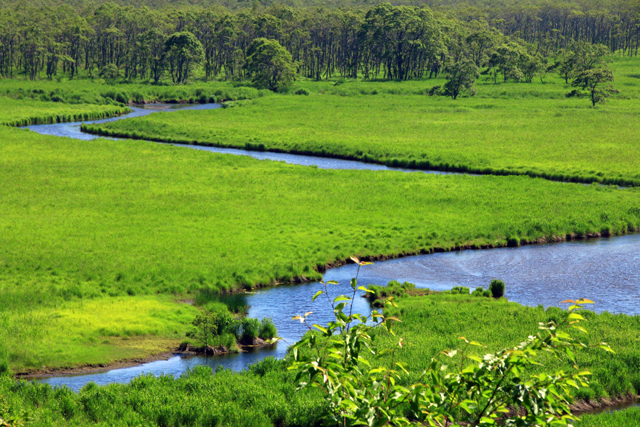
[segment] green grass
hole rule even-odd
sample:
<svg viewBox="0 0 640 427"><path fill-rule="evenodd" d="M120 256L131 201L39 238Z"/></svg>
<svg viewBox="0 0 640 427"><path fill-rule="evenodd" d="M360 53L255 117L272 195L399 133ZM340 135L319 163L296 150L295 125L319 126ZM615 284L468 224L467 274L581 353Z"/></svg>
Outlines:
<svg viewBox="0 0 640 427"><path fill-rule="evenodd" d="M565 181L613 183L623 185L640 185L640 154L636 125L639 119L636 101L615 101L592 110L583 100L533 100L529 101L473 98L457 100L412 95L404 96L356 96L316 95L307 97L279 96L243 102L239 108L204 111L180 111L168 117L151 115L130 120L86 126L89 131L105 135L181 143L269 150L367 161L401 167L507 175L513 174L536 176Z"/></svg>
<svg viewBox="0 0 640 427"><path fill-rule="evenodd" d="M580 418L582 420L574 424L577 427L628 427L635 426L640 424L640 410L639 406L634 408L612 412L607 412L596 415L586 415Z"/></svg>
<svg viewBox="0 0 640 427"><path fill-rule="evenodd" d="M509 175L528 175L563 181L594 182L634 186L640 185L637 131L638 113L637 80L630 73L640 60L617 59L613 65L622 86L624 93L607 104L593 109L587 99L566 99L564 94L572 89L557 77L549 76L549 84L508 84L478 83L478 97L453 100L448 98L419 95L432 85L445 83L441 81L385 82L339 81L312 83L304 80L300 85L310 88L311 96L275 96L239 103L240 108L210 111L183 111L168 117L152 115L126 121L86 126L89 131L105 135L179 143L278 151L367 161L401 167Z"/></svg>
<svg viewBox="0 0 640 427"><path fill-rule="evenodd" d="M93 120L111 117L129 112L129 107L110 105L71 105L59 103L41 101L28 99L18 100L0 95L0 107L2 111L0 114L0 125L15 126L25 126L37 124L44 124L88 120Z"/></svg>
<svg viewBox="0 0 640 427"><path fill-rule="evenodd" d="M411 381L415 382L434 356L444 349L463 349L461 336L481 343L487 347L482 349L470 348L471 352L479 356L502 349L515 346L537 331L538 322L561 321L567 313L556 307L549 308L545 311L542 307L530 307L491 298L446 294L433 294L428 296L400 297L398 309L386 309L386 315L398 315L402 322L395 327L396 338L379 333L380 346L393 346L399 337L403 337L404 345L397 356L412 367ZM589 349L577 353L578 366L592 373L589 389L578 391L576 398L589 399L640 393L640 342L637 338L640 333L640 316L630 316L622 314L583 312L588 320L583 326L589 331L587 335L574 331L584 343L593 344L607 342L616 352L612 355L599 349ZM550 373L560 369L571 370L571 363L567 360L560 361L543 357L543 364L538 371Z"/></svg>
<svg viewBox="0 0 640 427"><path fill-rule="evenodd" d="M209 367L199 367L178 379L170 377L155 378L151 376L140 377L127 384L116 384L100 387L89 384L76 394L64 388L54 389L48 385L19 383L0 377L0 417L17 416L30 419L33 426L118 425L261 426L317 426L323 404L317 389L296 390L293 372L286 370L286 363L268 359L239 374L223 370L213 374ZM459 347L460 341L457 336L480 340L487 346L486 351L515 345L536 329L537 322L563 316L559 309L544 310L506 302L466 296L441 294L422 297L406 297L399 300L400 323L395 328L397 336L393 339L378 333L375 341L381 348L396 344L399 336L404 339L405 347L398 355L401 360L409 362L414 380L431 357L442 349ZM638 383L640 346L634 338L640 328L639 317L604 314L590 314L586 326L590 333L585 339L597 341L604 335L616 352L615 356L602 356L602 352L589 351L579 357L580 365L593 371L592 391L581 396L601 396L618 381L623 388ZM585 415L578 426L631 426L640 419L638 408L614 414ZM549 364L542 369L566 368L566 364ZM614 374L610 379L601 374L605 369Z"/></svg>
<svg viewBox="0 0 640 427"><path fill-rule="evenodd" d="M44 369L57 369L91 364L98 365L127 360L139 359L173 350L183 339L191 321L198 311L195 307L175 302L171 296L109 297L68 301L52 296L49 302L0 309L0 358L6 355L15 372L27 372Z"/></svg>
<svg viewBox="0 0 640 427"><path fill-rule="evenodd" d="M195 293L203 289L216 291L291 281L295 278L319 279L318 267L355 255L367 256L427 253L437 248L504 246L508 239L535 240L575 234L582 236L591 233L617 234L640 228L640 190L556 183L525 177L434 176L417 173L325 170L217 154L139 141L81 141L37 135L26 130L4 128L0 130L0 178L3 188L0 199L0 288L3 312L9 322L26 307L37 307L53 298L66 301L82 298ZM64 355L23 356L22 351L12 346L3 351L17 367L37 359L33 366L62 360Z"/></svg>
<svg viewBox="0 0 640 427"><path fill-rule="evenodd" d="M247 83L207 82L198 82L188 85L153 85L141 82L109 84L101 79L79 79L69 80L61 77L60 81L5 79L0 80L0 94L18 100L36 100L45 102L56 101L54 105L59 104L111 104L157 102L180 103L184 102L197 103L218 102L233 99L240 99L257 98L270 95L271 91L254 89Z"/></svg>

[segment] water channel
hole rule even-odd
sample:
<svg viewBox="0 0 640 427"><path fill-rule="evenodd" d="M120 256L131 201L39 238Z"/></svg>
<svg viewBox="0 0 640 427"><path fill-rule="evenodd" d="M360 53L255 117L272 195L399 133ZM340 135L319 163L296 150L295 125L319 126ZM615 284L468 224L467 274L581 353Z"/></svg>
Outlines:
<svg viewBox="0 0 640 427"><path fill-rule="evenodd" d="M625 236L510 248L441 253L403 258L381 262L361 268L359 284L385 284L392 280L407 281L435 290L447 290L454 286L487 287L492 278L499 278L507 284L506 296L511 301L527 305L557 306L563 299L587 297L595 301L594 311L640 315L640 235ZM291 320L292 316L313 310L312 323L326 323L330 318L331 312L325 300L319 299L312 303L310 298L322 285L317 282L292 286L283 286L261 290L245 295L250 317L272 317L284 341L270 348L251 353L213 357L174 357L133 367L92 374L43 378L38 380L55 385L65 385L75 390L92 381L101 384L130 381L134 377L145 374L178 376L192 366L203 365L240 370L267 356L283 357L289 344L298 340L307 329L303 324ZM328 168L390 170L386 166L305 156L192 146L185 146L215 152L246 155L253 157ZM31 130L45 134L85 139L96 138L80 131L80 123L29 126ZM325 281L336 280L341 284L330 287L334 295L350 292L349 281L356 273L354 264L328 270L324 276ZM132 114L101 122L145 115L155 111L171 111L182 108L201 109L220 108L217 104L192 106L177 106L157 105L133 109ZM364 314L372 310L363 298L356 297L354 310Z"/></svg>

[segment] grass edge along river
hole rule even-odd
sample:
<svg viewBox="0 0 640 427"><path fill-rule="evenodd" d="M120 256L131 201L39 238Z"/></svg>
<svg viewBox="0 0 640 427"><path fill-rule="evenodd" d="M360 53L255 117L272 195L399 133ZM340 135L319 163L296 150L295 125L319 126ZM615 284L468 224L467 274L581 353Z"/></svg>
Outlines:
<svg viewBox="0 0 640 427"><path fill-rule="evenodd" d="M285 362L267 359L240 373L223 370L212 375L211 368L199 367L179 378L145 376L135 379L129 384L114 384L107 386L86 385L76 394L63 387L55 389L46 384L14 382L0 375L0 409L10 403L14 415L34 421L33 425L81 425L88 422L109 424L156 423L168 425L209 425L214 421L221 425L258 426L280 425L285 426L314 426L324 405L316 389L308 388L296 393L292 373L287 371ZM397 355L398 359L408 363L411 372L406 381L413 382L432 357L441 350L461 347L460 336L479 341L488 347L475 352L481 354L516 344L536 330L538 322L562 319L566 312L558 308L527 307L490 298L444 293L425 296L397 295L399 307L389 312L403 320L396 325L396 338L381 330L375 332L378 348L387 348L397 343L398 336L406 343ZM591 389L579 392L576 397L580 401L597 403L598 397L616 393L623 395L633 391L640 381L638 365L640 348L628 338L640 329L637 316L586 313L589 335L579 337L591 343L599 342L604 336L617 353L604 358L596 348L577 353L579 366L594 373ZM603 425L626 426L625 421L637 419L638 407L614 414L585 415L578 426ZM556 361L542 356L544 373L570 368L568 360ZM597 424L600 420L611 424Z"/></svg>

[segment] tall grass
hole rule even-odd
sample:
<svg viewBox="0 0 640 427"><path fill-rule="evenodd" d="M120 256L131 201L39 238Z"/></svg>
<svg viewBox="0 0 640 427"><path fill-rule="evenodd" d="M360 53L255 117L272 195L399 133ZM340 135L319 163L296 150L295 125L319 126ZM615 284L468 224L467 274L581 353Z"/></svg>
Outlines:
<svg viewBox="0 0 640 427"><path fill-rule="evenodd" d="M26 99L24 100L16 100L11 98L0 96L0 125L13 126L25 126L39 124L45 124L76 121L103 119L126 113L130 111L128 107L113 105L102 106L98 105L72 105Z"/></svg>
<svg viewBox="0 0 640 427"><path fill-rule="evenodd" d="M593 233L621 234L640 227L640 190L556 183L525 177L432 176L418 173L324 170L197 151L145 142L98 140L89 142L38 135L25 130L2 128L0 132L0 212L0 312L10 323L26 307L37 307L53 300L70 301L89 298L167 294L176 295L206 293L320 278L319 268L352 256L392 256L468 247L503 246L515 235L522 242ZM6 350L16 366L25 366L32 358L13 345ZM33 364L47 364L64 359L64 349L61 355L42 353ZM35 334L32 343L36 346L46 343L46 337Z"/></svg>
<svg viewBox="0 0 640 427"><path fill-rule="evenodd" d="M431 359L444 349L461 349L463 343L459 337L480 342L487 347L476 349L474 353L480 356L505 348L517 345L528 336L536 333L539 322L561 321L568 313L554 306L545 310L541 307L530 307L508 302L504 299L482 298L467 295L433 294L428 296L412 297L408 296L400 297L398 309L387 309L385 314L398 316L403 321L395 327L396 335L403 338L403 349L396 355L412 367L412 381L417 381ZM613 355L598 349L588 349L577 353L577 362L580 368L592 372L589 388L580 390L575 396L580 399L592 399L640 393L640 342L637 338L640 333L640 317L621 314L583 312L589 321L583 325L588 331L587 335L571 330L572 334L578 334L583 342L594 344L606 342L617 352ZM573 364L568 360L559 360L543 356L539 371L549 373L562 369L569 370ZM390 346L397 342L397 338L378 333L379 345ZM567 295L567 298L589 297L583 296Z"/></svg>

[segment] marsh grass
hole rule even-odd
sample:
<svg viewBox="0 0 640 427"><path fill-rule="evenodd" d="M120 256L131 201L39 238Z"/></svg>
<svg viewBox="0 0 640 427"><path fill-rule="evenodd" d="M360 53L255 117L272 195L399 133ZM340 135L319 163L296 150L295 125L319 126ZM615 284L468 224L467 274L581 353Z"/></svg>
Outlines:
<svg viewBox="0 0 640 427"><path fill-rule="evenodd" d="M485 354L516 345L528 336L537 333L538 322L558 321L563 319L568 313L554 306L545 310L541 307L529 307L509 302L505 299L479 298L473 296L437 293L426 296L413 297L409 296L401 297L398 301L399 309L385 309L385 315L396 315L403 321L395 327L396 336L403 338L404 346L397 356L412 367L411 381L416 381L431 359L444 349L460 349L463 343L459 337L477 341L486 346L474 352L481 357ZM580 334L580 339L589 344L607 342L614 350L616 354L606 354L599 349L587 349L576 354L579 367L592 372L589 389L581 389L575 396L580 399L592 399L611 396L615 397L640 392L640 342L637 338L640 333L640 316L631 316L620 314L584 312L588 320L584 325L589 334ZM567 360L559 360L542 356L539 372L553 372L560 369L571 370L571 363ZM378 337L382 346L392 346L398 339L379 332Z"/></svg>
<svg viewBox="0 0 640 427"><path fill-rule="evenodd" d="M5 355L15 372L25 372L42 369L57 369L89 364L106 364L116 361L138 359L172 350L184 337L188 324L199 310L194 307L176 302L169 296L110 297L69 301L57 301L36 306L25 306L18 308L0 308L0 355Z"/></svg>
<svg viewBox="0 0 640 427"><path fill-rule="evenodd" d="M130 111L128 107L111 105L72 105L27 99L21 100L16 100L8 97L0 96L0 125L13 126L25 126L39 124L45 124L89 120L94 120L107 118L127 113Z"/></svg>

